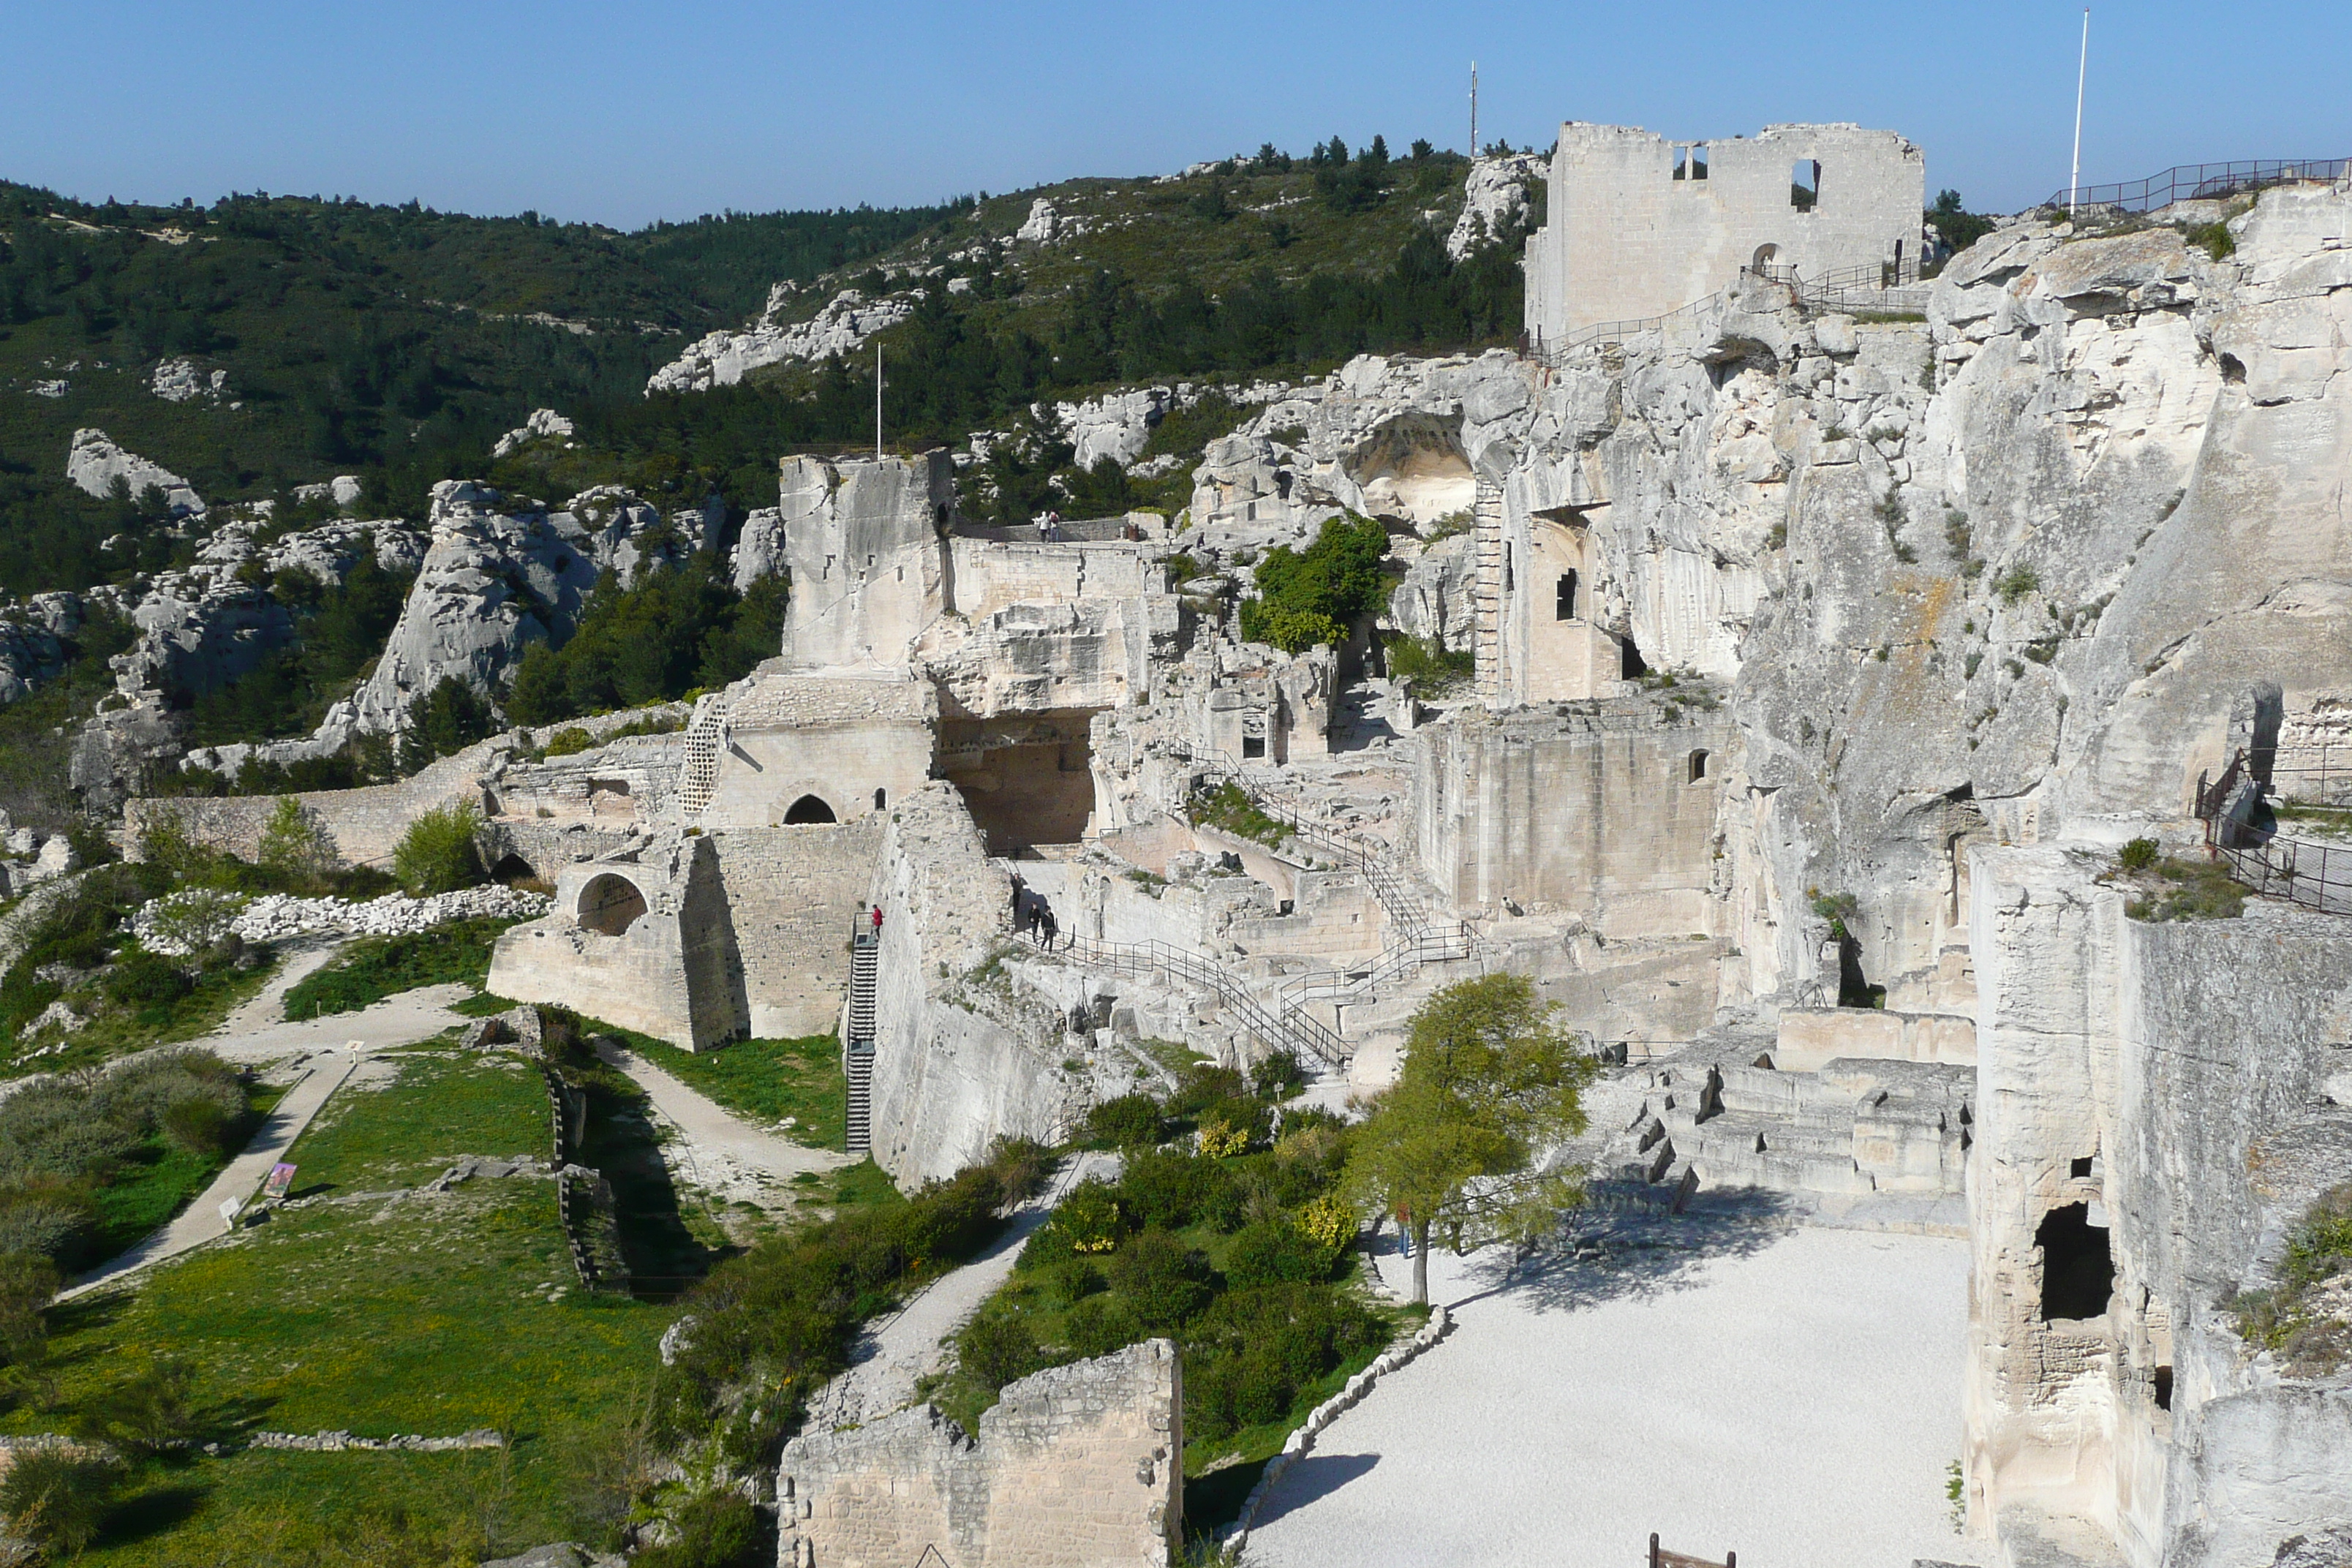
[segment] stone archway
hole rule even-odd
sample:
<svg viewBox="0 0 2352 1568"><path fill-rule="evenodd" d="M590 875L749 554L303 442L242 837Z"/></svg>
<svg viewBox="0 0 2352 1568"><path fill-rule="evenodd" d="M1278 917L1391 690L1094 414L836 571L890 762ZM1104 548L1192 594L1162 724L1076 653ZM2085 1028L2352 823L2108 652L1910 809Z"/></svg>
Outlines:
<svg viewBox="0 0 2352 1568"><path fill-rule="evenodd" d="M792 803L783 816L783 825L834 824L839 818L828 803L814 794L805 794Z"/></svg>
<svg viewBox="0 0 2352 1568"><path fill-rule="evenodd" d="M593 878L581 890L575 915L581 927L609 936L621 936L647 910L647 901L640 889L625 877L607 872Z"/></svg>

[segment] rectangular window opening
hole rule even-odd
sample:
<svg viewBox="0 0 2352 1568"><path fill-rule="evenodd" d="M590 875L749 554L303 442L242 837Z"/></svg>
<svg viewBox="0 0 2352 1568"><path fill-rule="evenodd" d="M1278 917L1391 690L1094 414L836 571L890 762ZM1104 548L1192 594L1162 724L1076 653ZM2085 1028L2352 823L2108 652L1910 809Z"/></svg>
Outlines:
<svg viewBox="0 0 2352 1568"><path fill-rule="evenodd" d="M1556 584L1556 620L1570 621L1577 617L1578 573L1572 569L1559 574Z"/></svg>
<svg viewBox="0 0 2352 1568"><path fill-rule="evenodd" d="M1245 760L1263 758L1265 752L1265 739L1262 736L1244 736L1243 741L1243 755Z"/></svg>
<svg viewBox="0 0 2352 1568"><path fill-rule="evenodd" d="M1673 151L1673 164L1672 178L1675 181L1685 181L1687 177L1688 149L1677 145Z"/></svg>
<svg viewBox="0 0 2352 1568"><path fill-rule="evenodd" d="M1690 178L1694 181L1706 181L1708 177L1708 150L1706 144L1696 144L1692 147L1690 153Z"/></svg>
<svg viewBox="0 0 2352 1568"><path fill-rule="evenodd" d="M1811 212L1819 202L1821 166L1817 160L1801 159L1793 163L1791 174L1790 201L1792 207L1801 212Z"/></svg>

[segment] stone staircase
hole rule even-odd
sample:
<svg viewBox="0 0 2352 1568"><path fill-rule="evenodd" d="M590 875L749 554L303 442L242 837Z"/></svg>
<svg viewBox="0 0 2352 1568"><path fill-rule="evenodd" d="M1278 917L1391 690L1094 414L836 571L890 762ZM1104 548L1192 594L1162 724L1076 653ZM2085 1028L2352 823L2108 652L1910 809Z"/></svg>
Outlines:
<svg viewBox="0 0 2352 1568"><path fill-rule="evenodd" d="M1475 569L1473 592L1476 611L1476 628L1474 646L1475 687L1481 700L1491 706L1502 700L1504 689L1501 653L1500 626L1503 605L1511 586L1503 531L1503 497L1500 486L1481 479L1477 487L1475 504Z"/></svg>
<svg viewBox="0 0 2352 1568"><path fill-rule="evenodd" d="M853 935L850 988L845 1039L845 1068L847 1083L845 1149L849 1155L864 1157L870 1154L872 1121L871 1090L875 1047L879 947L877 934L862 929Z"/></svg>

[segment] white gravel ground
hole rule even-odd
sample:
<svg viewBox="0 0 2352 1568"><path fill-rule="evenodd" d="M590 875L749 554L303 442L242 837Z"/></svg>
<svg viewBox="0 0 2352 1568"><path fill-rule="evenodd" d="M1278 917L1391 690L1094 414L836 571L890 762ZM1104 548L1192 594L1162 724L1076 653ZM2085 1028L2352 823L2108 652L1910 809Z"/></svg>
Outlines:
<svg viewBox="0 0 2352 1568"><path fill-rule="evenodd" d="M1686 1223L1627 1226L1603 1263L1557 1263L1507 1282L1507 1256L1494 1248L1461 1261L1440 1250L1432 1260L1432 1297L1454 1307L1458 1325L1445 1343L1390 1378L1331 1426L1269 1496L1244 1559L1253 1568L1481 1568L1517 1563L1637 1568L1654 1530L1665 1548L1717 1560L1735 1549L1742 1568L1906 1568L1916 1558L1976 1561L1950 1523L1946 1467L1959 1457L1967 1251L1958 1240L1858 1231ZM1404 1260L1383 1256L1383 1274L1402 1285Z"/></svg>

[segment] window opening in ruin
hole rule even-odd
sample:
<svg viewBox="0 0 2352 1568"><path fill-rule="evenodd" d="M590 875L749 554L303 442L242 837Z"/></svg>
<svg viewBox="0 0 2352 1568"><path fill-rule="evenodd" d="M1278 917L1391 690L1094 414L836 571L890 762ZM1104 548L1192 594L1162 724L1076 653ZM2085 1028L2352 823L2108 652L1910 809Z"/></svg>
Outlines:
<svg viewBox="0 0 2352 1568"><path fill-rule="evenodd" d="M1575 619L1577 615L1578 572L1571 569L1559 574L1556 584L1556 620L1567 621Z"/></svg>
<svg viewBox="0 0 2352 1568"><path fill-rule="evenodd" d="M1704 781L1707 775L1709 753L1706 749L1693 750L1688 755L1687 769L1688 782L1696 783Z"/></svg>
<svg viewBox="0 0 2352 1568"><path fill-rule="evenodd" d="M2158 1408L2168 1412L2172 1406L2174 1370L2171 1365L2159 1365L2153 1369L2153 1396Z"/></svg>
<svg viewBox="0 0 2352 1568"><path fill-rule="evenodd" d="M2086 1204L2075 1203L2049 1210L2036 1230L2036 1245L2042 1254L2042 1317L2043 1321L2088 1319L2105 1314L2114 1286L2114 1269L2108 1228L2090 1226Z"/></svg>
<svg viewBox="0 0 2352 1568"><path fill-rule="evenodd" d="M2093 1174L2094 1156L2084 1156L2073 1159L2070 1163L2069 1173L2071 1178L2087 1178Z"/></svg>
<svg viewBox="0 0 2352 1568"><path fill-rule="evenodd" d="M625 933L648 909L642 892L626 878L608 873L593 878L582 890L575 913L582 927L613 937Z"/></svg>
<svg viewBox="0 0 2352 1568"><path fill-rule="evenodd" d="M1513 556L1513 546L1507 542L1504 544L1503 565L1503 588L1507 592L1514 587Z"/></svg>
<svg viewBox="0 0 2352 1568"><path fill-rule="evenodd" d="M1672 178L1676 181L1685 181L1687 177L1688 149L1680 145L1674 147Z"/></svg>
<svg viewBox="0 0 2352 1568"><path fill-rule="evenodd" d="M1242 739L1243 756L1244 760L1262 758L1265 755L1266 742L1264 736L1245 736Z"/></svg>
<svg viewBox="0 0 2352 1568"><path fill-rule="evenodd" d="M1779 247L1774 242L1759 246L1751 258L1750 270L1759 273L1765 272L1779 255Z"/></svg>
<svg viewBox="0 0 2352 1568"><path fill-rule="evenodd" d="M1816 207L1819 198L1821 165L1817 160L1800 159L1791 167L1790 205L1800 212L1811 212Z"/></svg>
<svg viewBox="0 0 2352 1568"><path fill-rule="evenodd" d="M787 811L783 820L785 825L833 824L838 821L835 814L826 802L812 794L803 795L793 802Z"/></svg>
<svg viewBox="0 0 2352 1568"><path fill-rule="evenodd" d="M1635 679L1649 673L1649 668L1634 639L1629 635L1620 640L1620 679Z"/></svg>
<svg viewBox="0 0 2352 1568"><path fill-rule="evenodd" d="M1692 147L1690 153L1690 178L1694 181L1706 181L1708 177L1708 150L1706 144L1696 144Z"/></svg>
<svg viewBox="0 0 2352 1568"><path fill-rule="evenodd" d="M880 811L886 808L887 803L887 789L878 787L874 791L873 801L873 806L876 811Z"/></svg>
<svg viewBox="0 0 2352 1568"><path fill-rule="evenodd" d="M1861 962L1861 943L1850 933L1839 938L1839 1006L1853 1008L1880 1008L1884 1006L1886 986L1868 982Z"/></svg>

